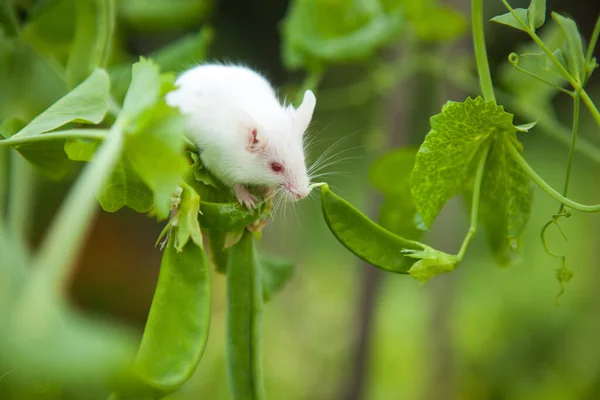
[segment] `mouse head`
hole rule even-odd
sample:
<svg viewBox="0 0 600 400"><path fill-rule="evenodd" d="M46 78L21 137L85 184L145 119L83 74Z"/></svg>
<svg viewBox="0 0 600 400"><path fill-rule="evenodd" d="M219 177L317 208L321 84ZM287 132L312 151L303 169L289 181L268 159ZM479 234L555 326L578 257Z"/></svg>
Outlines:
<svg viewBox="0 0 600 400"><path fill-rule="evenodd" d="M280 188L295 201L308 196L310 180L307 173L303 144L303 136L311 121L316 103L316 99L312 91L307 90L304 95L302 104L296 109L291 106L285 109L282 117L270 122L268 126L263 127L251 119L246 121L242 129L244 135L247 155L251 158L255 176L248 182Z"/></svg>

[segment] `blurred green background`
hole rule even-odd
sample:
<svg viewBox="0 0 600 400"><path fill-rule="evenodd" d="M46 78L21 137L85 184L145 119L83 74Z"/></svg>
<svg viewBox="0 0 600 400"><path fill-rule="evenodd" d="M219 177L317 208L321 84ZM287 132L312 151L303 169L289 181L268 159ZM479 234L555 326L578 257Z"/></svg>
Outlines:
<svg viewBox="0 0 600 400"><path fill-rule="evenodd" d="M296 274L280 294L265 307L263 340L266 390L270 399L300 400L403 399L600 399L600 319L599 262L600 216L576 214L561 224L570 238L567 243L552 229L549 242L555 252L564 252L575 275L557 307L554 300L560 289L554 273L561 263L544 252L539 232L559 206L536 188L533 212L525 235L523 261L510 268L498 268L488 250L484 230L479 233L462 265L454 273L438 276L423 286L407 276L388 274L364 265L335 241L323 222L316 195L279 215L267 227L262 244L265 252L291 257L297 264ZM369 163L392 147L418 145L427 133L429 120L447 99L462 101L468 95L476 95L469 30L469 1L449 0L442 3L465 15L465 27L453 40L426 40L418 36L401 35L377 54L364 60L332 64L322 77L312 132L319 141L308 156L313 160L333 143L337 161L327 169L337 174L325 178L337 192L376 219L380 199L367 180ZM118 21L112 64L132 61L209 25L214 29L207 60L224 60L244 63L266 74L282 90L298 87L304 72L287 70L282 61L282 21L290 4L282 0L117 0ZM141 335L156 283L161 254L153 245L162 227L146 216L123 210L114 214L99 213L72 282L72 300L86 313L108 316L135 328ZM194 377L172 399L228 399L224 352L225 319L224 276L213 274L213 317L208 347ZM59 12L47 12L43 21L25 32L38 51L49 53L58 64L65 59L72 37L70 2L17 0L23 19L34 6L41 14L45 7L65 7ZM0 90L0 120L16 113L31 118L63 94L61 86L47 77L53 62L36 65L30 80L15 90ZM521 136L527 159L552 186L561 188L569 149L536 129ZM424 241L447 252L456 252L468 225L462 199L451 200ZM59 183L35 174L36 186L31 243L40 238L76 173ZM71 395L45 382L18 383L9 370L0 372L0 399L97 399L97 393ZM486 25L488 48L494 81L502 88L501 74L519 74L505 69L506 55L528 40L524 33L490 23ZM599 166L579 155L575 164L571 197L586 202L599 202ZM600 8L597 0L548 1L548 8L570 15L577 21L584 37L589 37ZM422 54L435 55L445 72L433 75L417 64L406 80L401 69ZM571 108L570 99L559 96L551 103L559 119L569 127ZM584 110L580 134L598 143L598 128ZM486 1L486 14L490 16L503 12L500 1ZM595 75L589 85L592 98L600 99L600 80ZM374 94L366 76L381 84ZM321 16L321 23L335 20L336 14ZM528 2L514 0L511 5L527 7ZM419 1L405 1L410 7L418 9ZM22 92L35 91L34 102ZM344 0L329 0L333 7ZM507 104L507 111L519 114Z"/></svg>

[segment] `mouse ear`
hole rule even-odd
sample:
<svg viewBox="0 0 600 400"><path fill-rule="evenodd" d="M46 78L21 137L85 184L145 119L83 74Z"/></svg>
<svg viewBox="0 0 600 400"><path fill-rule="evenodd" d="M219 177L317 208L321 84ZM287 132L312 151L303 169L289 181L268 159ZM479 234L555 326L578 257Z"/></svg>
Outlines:
<svg viewBox="0 0 600 400"><path fill-rule="evenodd" d="M266 145L266 136L264 135L262 127L246 112L242 110L238 110L235 120L239 122L237 128L241 137L245 144L246 149L251 152L256 152L262 150Z"/></svg>
<svg viewBox="0 0 600 400"><path fill-rule="evenodd" d="M294 122L301 135L303 135L311 121L315 106L316 106L316 98L311 90L306 90L304 94L303 100L300 106L296 110L294 116Z"/></svg>

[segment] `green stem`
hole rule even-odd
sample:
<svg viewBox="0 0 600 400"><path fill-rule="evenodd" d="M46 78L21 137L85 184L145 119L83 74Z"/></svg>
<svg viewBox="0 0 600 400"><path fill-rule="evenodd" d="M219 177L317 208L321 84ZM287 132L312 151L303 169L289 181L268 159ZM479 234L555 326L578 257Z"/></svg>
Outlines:
<svg viewBox="0 0 600 400"><path fill-rule="evenodd" d="M481 90L484 98L487 101L495 101L495 97L493 85L487 57L484 32L484 27L483 0L472 0L472 19L474 48Z"/></svg>
<svg viewBox="0 0 600 400"><path fill-rule="evenodd" d="M600 112L592 100L584 89L581 89L580 94L580 96L595 120L598 126L600 126Z"/></svg>
<svg viewBox="0 0 600 400"><path fill-rule="evenodd" d="M473 190L471 206L470 224L468 232L464 239L458 254L456 255L459 262L463 259L471 240L475 237L477 229L479 206L480 202L481 186L485 170L485 166L490 149L491 143L490 141L485 148L477 166L476 175Z"/></svg>
<svg viewBox="0 0 600 400"><path fill-rule="evenodd" d="M586 56L586 67L589 67L591 64L594 52L598 39L600 35L600 14L596 20L596 21L592 35L590 39L590 42L587 49ZM588 79L591 74L590 70L586 75Z"/></svg>
<svg viewBox="0 0 600 400"><path fill-rule="evenodd" d="M507 149L512 158L535 183L545 192L559 202L572 209L583 212L596 212L600 211L600 204L594 205L585 205L574 201L564 196L554 189L542 178L534 170L526 161L508 137L509 136L504 136L504 141L505 139Z"/></svg>
<svg viewBox="0 0 600 400"><path fill-rule="evenodd" d="M263 303L260 269L255 252L255 247L253 235L245 229L242 237L238 243L229 250L228 264L226 269L227 279L227 373L231 394L233 400L261 400L265 398L263 382L261 347L261 322Z"/></svg>
<svg viewBox="0 0 600 400"><path fill-rule="evenodd" d="M119 159L123 146L123 137L119 126L115 125L106 139L97 151L93 159L85 168L62 205L41 246L33 262L37 278L43 280L50 288L58 290L63 289L68 279L73 264L78 253L84 242L97 206L96 195L108 178Z"/></svg>
<svg viewBox="0 0 600 400"><path fill-rule="evenodd" d="M570 149L566 173L563 195L567 197L569 186L571 173L574 156L575 149L577 142L579 122L580 106L580 97L577 93L574 98L573 122L572 129L572 141Z"/></svg>
<svg viewBox="0 0 600 400"><path fill-rule="evenodd" d="M22 144L56 140L75 139L88 139L103 140L108 134L109 130L91 129L73 129L69 130L61 130L34 136L16 137L0 141L0 147L5 146L13 146Z"/></svg>
<svg viewBox="0 0 600 400"><path fill-rule="evenodd" d="M33 168L18 152L14 151L11 153L10 186L7 219L7 226L12 235L16 236L21 242L26 243L28 237L29 227L33 210L34 172Z"/></svg>
<svg viewBox="0 0 600 400"><path fill-rule="evenodd" d="M0 226L4 225L4 220L6 208L7 198L6 198L8 190L9 178L8 171L9 173L9 153L8 149L4 148L0 148Z"/></svg>

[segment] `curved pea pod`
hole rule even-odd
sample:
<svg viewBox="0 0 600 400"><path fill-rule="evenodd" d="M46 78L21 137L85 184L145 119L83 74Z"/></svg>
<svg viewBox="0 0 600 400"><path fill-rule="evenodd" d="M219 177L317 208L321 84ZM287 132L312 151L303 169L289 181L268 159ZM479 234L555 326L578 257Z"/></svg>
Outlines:
<svg viewBox="0 0 600 400"><path fill-rule="evenodd" d="M371 220L342 198L331 191L327 185L322 185L321 193L322 210L327 226L339 242L355 255L374 266L387 271L406 274L411 267L418 259L411 257L411 250L419 251L424 248L420 243L403 238L385 229Z"/></svg>
<svg viewBox="0 0 600 400"><path fill-rule="evenodd" d="M265 398L261 352L261 322L263 306L263 295L261 277L261 269L256 254L253 235L245 230L242 237L238 243L229 249L227 271L227 338L226 342L227 358L227 375L233 400L261 400Z"/></svg>
<svg viewBox="0 0 600 400"><path fill-rule="evenodd" d="M223 231L236 231L242 229L251 224L260 217L260 210L249 210L235 203L216 203L201 201L200 206L200 222L203 229Z"/></svg>
<svg viewBox="0 0 600 400"><path fill-rule="evenodd" d="M157 286L135 364L136 375L158 395L165 395L179 389L193 374L203 354L208 337L210 323L211 297L210 275L206 253L192 241L188 241L180 253L175 248L172 234L163 255Z"/></svg>

